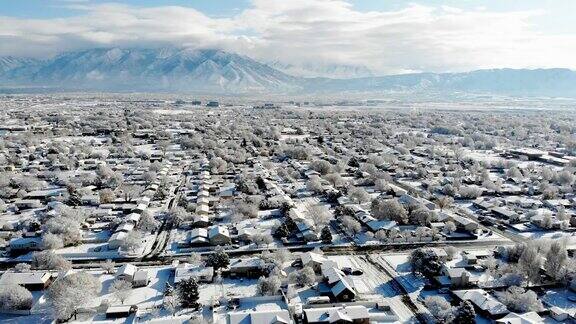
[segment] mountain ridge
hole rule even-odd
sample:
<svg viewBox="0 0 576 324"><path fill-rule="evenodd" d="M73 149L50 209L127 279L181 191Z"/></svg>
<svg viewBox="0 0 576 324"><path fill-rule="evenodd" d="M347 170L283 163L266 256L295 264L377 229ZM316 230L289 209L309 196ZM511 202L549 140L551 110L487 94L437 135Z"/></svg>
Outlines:
<svg viewBox="0 0 576 324"><path fill-rule="evenodd" d="M345 92L410 93L418 94L431 93L472 93L521 96L557 96L576 97L576 71L562 68L542 69L488 69L457 73L434 73L430 72L354 78L298 77L283 72L245 56L216 49L164 48L155 49L129 48L96 48L86 50L67 52L46 60L11 57L0 57L0 85L7 87L49 86L72 90L135 91L179 91L233 93L341 93Z"/></svg>

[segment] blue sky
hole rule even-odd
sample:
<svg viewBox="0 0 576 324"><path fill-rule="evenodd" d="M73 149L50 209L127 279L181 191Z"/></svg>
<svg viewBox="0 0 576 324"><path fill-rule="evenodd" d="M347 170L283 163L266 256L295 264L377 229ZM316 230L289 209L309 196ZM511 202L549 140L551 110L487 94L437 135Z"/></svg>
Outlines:
<svg viewBox="0 0 576 324"><path fill-rule="evenodd" d="M64 51L95 47L168 46L199 47L214 47L241 53L263 61L276 61L297 66L306 65L347 65L365 68L381 73L399 73L417 71L462 71L480 68L517 67L563 67L576 68L573 58L576 54L576 0L428 0L424 1L378 0L141 0L116 1L94 0L0 0L0 55L43 57L54 55Z"/></svg>

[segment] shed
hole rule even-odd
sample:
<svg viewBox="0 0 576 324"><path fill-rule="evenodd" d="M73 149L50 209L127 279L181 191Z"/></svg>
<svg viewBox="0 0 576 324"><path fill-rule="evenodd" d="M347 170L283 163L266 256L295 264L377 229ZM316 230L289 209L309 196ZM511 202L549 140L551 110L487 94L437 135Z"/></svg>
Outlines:
<svg viewBox="0 0 576 324"><path fill-rule="evenodd" d="M126 305L122 305L118 306L110 306L106 311L106 318L112 319L115 318L127 317L131 314L136 312L137 310L137 306L133 305L134 306Z"/></svg>

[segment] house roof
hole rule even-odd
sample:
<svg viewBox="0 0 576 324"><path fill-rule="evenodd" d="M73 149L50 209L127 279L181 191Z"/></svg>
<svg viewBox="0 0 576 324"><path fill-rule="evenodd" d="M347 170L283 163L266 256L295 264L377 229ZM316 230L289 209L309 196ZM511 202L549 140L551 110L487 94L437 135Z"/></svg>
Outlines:
<svg viewBox="0 0 576 324"><path fill-rule="evenodd" d="M51 278L51 274L47 272L16 272L6 271L0 278L0 285L11 284L27 285L30 284L45 284Z"/></svg>
<svg viewBox="0 0 576 324"><path fill-rule="evenodd" d="M143 281L148 279L148 272L145 270L139 270L135 272L134 277L134 281Z"/></svg>
<svg viewBox="0 0 576 324"><path fill-rule="evenodd" d="M234 312L228 314L228 324L278 324L282 323L287 324L291 323L290 315L287 310L282 309L280 310L272 310L268 311L264 310L258 310L242 312Z"/></svg>
<svg viewBox="0 0 576 324"><path fill-rule="evenodd" d="M199 237L203 237L207 238L208 236L208 230L204 228L195 228L189 232L189 235L190 239Z"/></svg>
<svg viewBox="0 0 576 324"><path fill-rule="evenodd" d="M304 309L305 316L308 322L319 322L332 323L343 320L350 322L361 319L365 319L369 318L369 314L368 310L365 306L359 305L355 305L351 306L340 306L321 308L314 308Z"/></svg>
<svg viewBox="0 0 576 324"><path fill-rule="evenodd" d="M508 314L509 312L506 306L493 297L482 289L474 289L470 290L462 290L453 292L456 296L463 300L468 300L474 304L477 307L493 315Z"/></svg>
<svg viewBox="0 0 576 324"><path fill-rule="evenodd" d="M303 264L306 265L312 262L321 264L325 261L327 260L323 255L313 252L305 252L307 253L303 253L300 257Z"/></svg>
<svg viewBox="0 0 576 324"><path fill-rule="evenodd" d="M129 276L133 277L137 270L137 267L131 264L124 264L117 270L116 275L117 276L126 275L124 276Z"/></svg>
<svg viewBox="0 0 576 324"><path fill-rule="evenodd" d="M507 324L532 324L541 323L545 320L541 317L535 312L531 312L520 314L512 312L500 319L496 321L496 323Z"/></svg>
<svg viewBox="0 0 576 324"><path fill-rule="evenodd" d="M247 268L256 268L261 269L265 267L265 261L259 258L253 257L252 258L240 259L238 259L230 264L230 269Z"/></svg>
<svg viewBox="0 0 576 324"><path fill-rule="evenodd" d="M205 277L211 278L213 275L213 267L196 266L186 263L175 268L174 283L176 284L181 281L192 277L196 278Z"/></svg>
<svg viewBox="0 0 576 324"><path fill-rule="evenodd" d="M229 232L227 228L223 226L213 226L208 232L208 237L211 238L218 236L224 236L228 237L230 236Z"/></svg>

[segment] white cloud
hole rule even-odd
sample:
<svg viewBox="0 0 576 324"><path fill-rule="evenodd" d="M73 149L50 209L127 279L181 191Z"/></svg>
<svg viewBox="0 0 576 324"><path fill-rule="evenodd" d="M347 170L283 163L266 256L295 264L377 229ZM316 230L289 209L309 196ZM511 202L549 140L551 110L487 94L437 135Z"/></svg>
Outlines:
<svg viewBox="0 0 576 324"><path fill-rule="evenodd" d="M253 0L251 7L227 18L212 18L192 8L171 6L140 8L113 3L95 4L78 1L65 4L83 12L75 17L52 19L29 19L0 17L0 56L6 54L37 56L53 55L62 51L99 46L164 46L168 45L221 48L246 54L260 60L271 61L277 60L294 64L340 64L366 66L380 73L397 73L407 71L458 71L482 68L515 67L565 67L576 68L576 35L556 35L539 32L531 23L535 17L546 13L535 11L493 12L485 8L466 10L450 7L433 7L413 4L396 11L380 11L360 12L347 2L340 0Z"/></svg>

